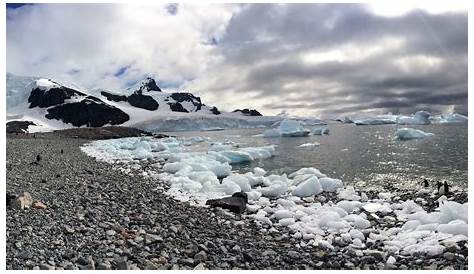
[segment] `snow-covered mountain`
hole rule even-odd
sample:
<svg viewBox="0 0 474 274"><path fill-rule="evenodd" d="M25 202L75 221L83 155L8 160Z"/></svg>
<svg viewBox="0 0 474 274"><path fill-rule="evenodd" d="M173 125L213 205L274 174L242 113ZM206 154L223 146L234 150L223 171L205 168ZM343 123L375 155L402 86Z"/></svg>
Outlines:
<svg viewBox="0 0 474 274"><path fill-rule="evenodd" d="M26 77L7 73L7 87L6 91L7 103L7 121L32 121L34 125L28 125L28 131L48 131L58 129L74 127L98 127L108 125L115 125L132 126L151 131L210 130L214 129L243 127L248 128L269 126L282 118L258 116L259 111L246 109L242 111L228 112L220 112L217 107L203 104L200 98L188 92L179 92L169 93L161 90L155 80L148 77L135 85L125 90L114 91L101 89L84 90L72 84L65 84L49 79L38 77Z"/></svg>

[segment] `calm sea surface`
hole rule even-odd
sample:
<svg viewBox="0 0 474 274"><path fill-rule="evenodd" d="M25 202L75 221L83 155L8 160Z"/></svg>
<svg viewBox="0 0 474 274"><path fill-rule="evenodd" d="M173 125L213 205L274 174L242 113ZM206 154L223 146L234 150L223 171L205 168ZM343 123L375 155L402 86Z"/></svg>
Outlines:
<svg viewBox="0 0 474 274"><path fill-rule="evenodd" d="M272 144L277 145L275 157L246 164L234 165L233 169L238 171L245 172L256 166L263 167L267 172L279 174L290 173L303 167L316 167L329 176L341 179L347 183L370 189L381 189L388 184L393 184L400 188L412 188L424 178L436 180L446 180L453 185L463 189L467 189L468 175L468 125L454 124L442 124L411 127L436 134L425 139L406 141L400 141L393 139L397 129L405 126L398 125L358 126L338 123L327 125L330 130L330 135L286 138L266 138L253 136L263 132L265 129L238 129L218 131L198 132L178 132L169 134L181 137L201 136L209 137L215 142L221 142L227 140L247 146L260 146ZM301 144L318 142L320 146L308 147L297 147ZM202 143L193 149L204 150L208 147L208 143ZM306 127L310 129L315 127Z"/></svg>

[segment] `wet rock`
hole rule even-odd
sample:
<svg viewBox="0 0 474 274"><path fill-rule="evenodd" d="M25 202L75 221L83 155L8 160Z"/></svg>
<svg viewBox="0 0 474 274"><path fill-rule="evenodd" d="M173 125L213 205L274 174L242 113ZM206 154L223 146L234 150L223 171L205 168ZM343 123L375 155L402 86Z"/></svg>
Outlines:
<svg viewBox="0 0 474 274"><path fill-rule="evenodd" d="M212 207L219 207L230 210L231 212L238 213L242 213L245 211L247 202L248 202L247 194L244 192L236 192L230 197L226 197L219 199L211 199L206 201L206 205L210 205Z"/></svg>

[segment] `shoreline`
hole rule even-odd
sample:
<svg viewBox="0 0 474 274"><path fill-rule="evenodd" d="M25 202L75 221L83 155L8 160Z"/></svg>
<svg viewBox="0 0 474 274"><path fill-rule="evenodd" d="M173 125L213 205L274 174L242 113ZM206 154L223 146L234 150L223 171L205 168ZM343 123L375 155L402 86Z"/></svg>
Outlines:
<svg viewBox="0 0 474 274"><path fill-rule="evenodd" d="M156 188L163 183L151 178L145 179L137 174L129 176L113 169L111 164L96 161L81 151L79 147L90 140L66 137L57 133L48 133L25 137L7 136L7 192L17 193L27 191L35 198L46 204L47 209L30 209L22 211L7 208L7 269L49 269L53 268L76 269L192 269L196 268L227 269L386 269L385 258L373 255L354 256L354 250L342 247L335 251L323 250L315 246L295 247L299 242L281 228L281 232L264 232L253 221L243 220L243 216L226 214L219 209L203 207L193 207L173 199ZM398 256L395 269L442 269L450 266L456 269L467 269L467 246L466 257L454 256L454 261L440 256L431 257ZM41 165L30 165L38 153L42 155Z"/></svg>

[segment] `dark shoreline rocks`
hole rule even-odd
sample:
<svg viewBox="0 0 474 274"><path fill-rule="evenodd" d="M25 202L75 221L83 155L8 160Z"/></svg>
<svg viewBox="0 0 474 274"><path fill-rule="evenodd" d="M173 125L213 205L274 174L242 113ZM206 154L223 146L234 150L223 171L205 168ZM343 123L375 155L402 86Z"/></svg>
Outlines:
<svg viewBox="0 0 474 274"><path fill-rule="evenodd" d="M6 269L383 269L387 267L377 250L381 245L377 242L365 253L355 249L336 246L334 250L311 246L300 246L300 240L293 238L284 227L278 227L278 232L257 224L243 215L234 215L217 208L194 207L163 194L168 186L157 179L139 176L151 164L163 164L159 162L140 161L141 168L135 169L131 175L126 175L118 169L122 166L98 162L84 154L79 147L87 142L83 139L66 137L58 132L38 135L38 138L7 136L7 146L6 189L8 193L30 192L33 197L42 200L48 208L19 210L8 208L6 214ZM397 262L389 269L467 269L467 248L463 250L449 250L450 254L435 257L419 256L394 256ZM41 165L28 165L40 153L42 157Z"/></svg>

